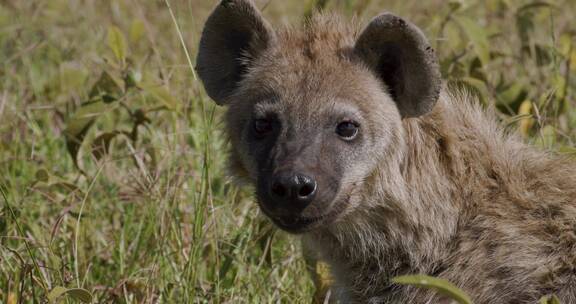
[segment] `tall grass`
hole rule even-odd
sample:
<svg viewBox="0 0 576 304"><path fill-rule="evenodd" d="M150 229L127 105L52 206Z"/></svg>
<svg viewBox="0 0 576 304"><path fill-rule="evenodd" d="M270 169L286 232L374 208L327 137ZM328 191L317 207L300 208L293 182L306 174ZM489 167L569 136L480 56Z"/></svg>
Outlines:
<svg viewBox="0 0 576 304"><path fill-rule="evenodd" d="M226 173L227 142L221 131L222 110L209 101L190 69L203 22L216 1L188 0L154 1L120 0L52 1L7 1L0 2L0 219L0 303L32 303L47 300L73 302L91 297L93 302L238 303L283 302L310 302L314 289L296 239L274 229L253 204L250 189L234 187ZM439 51L444 77L451 83L467 87L488 105L498 107L503 122L511 129L516 129L530 142L565 153L574 153L576 114L574 99L576 58L573 15L576 10L573 1L436 1L332 0L318 5L366 20L384 8L407 17L423 27ZM274 24L299 23L316 2L256 1Z"/></svg>

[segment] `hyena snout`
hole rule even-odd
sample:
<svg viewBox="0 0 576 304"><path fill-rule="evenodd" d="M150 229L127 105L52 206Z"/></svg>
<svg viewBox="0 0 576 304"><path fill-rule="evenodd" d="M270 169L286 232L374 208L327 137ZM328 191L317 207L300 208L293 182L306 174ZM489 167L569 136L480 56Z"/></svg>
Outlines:
<svg viewBox="0 0 576 304"><path fill-rule="evenodd" d="M332 218L332 211L337 192L337 187L335 182L329 183L326 177L313 170L299 169L292 167L279 170L271 169L272 174L258 177L257 196L259 205L264 214L270 218L277 226L286 231L293 233L301 233L315 228L324 224Z"/></svg>
<svg viewBox="0 0 576 304"><path fill-rule="evenodd" d="M315 178L305 174L288 171L284 171L277 174L273 177L269 187L269 194L275 204L279 207L291 213L295 212L299 212L311 203L315 198L317 191L317 183Z"/></svg>

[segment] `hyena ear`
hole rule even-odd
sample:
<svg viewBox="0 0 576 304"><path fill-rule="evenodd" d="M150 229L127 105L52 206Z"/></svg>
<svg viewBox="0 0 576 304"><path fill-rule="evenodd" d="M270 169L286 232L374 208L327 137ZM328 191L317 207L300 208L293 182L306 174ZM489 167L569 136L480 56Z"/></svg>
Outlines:
<svg viewBox="0 0 576 304"><path fill-rule="evenodd" d="M435 53L420 29L413 24L406 21L401 18L389 13L385 13L373 19L360 35L355 45L355 52L377 75L387 86L392 97L396 102L402 117L416 117L430 112L438 99L441 87L441 77Z"/></svg>
<svg viewBox="0 0 576 304"><path fill-rule="evenodd" d="M201 37L197 61L196 70L203 83L208 94L217 104L222 105L227 103L229 98L234 92L250 65L251 61L272 44L275 39L275 34L271 27L264 19L256 7L248 0L223 0L215 9L207 20Z"/></svg>

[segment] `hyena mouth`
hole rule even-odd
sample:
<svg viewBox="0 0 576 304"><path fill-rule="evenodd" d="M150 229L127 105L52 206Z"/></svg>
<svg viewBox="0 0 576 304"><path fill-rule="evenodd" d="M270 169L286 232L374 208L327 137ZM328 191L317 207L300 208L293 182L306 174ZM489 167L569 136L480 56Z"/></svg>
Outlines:
<svg viewBox="0 0 576 304"><path fill-rule="evenodd" d="M342 208L334 208L325 214L319 216L313 217L297 216L278 216L267 214L265 208L261 208L264 214L271 219L274 224L279 228L285 231L290 233L297 234L308 232L313 230L319 227L330 223L337 218L342 211Z"/></svg>
<svg viewBox="0 0 576 304"><path fill-rule="evenodd" d="M311 230L315 227L317 223L321 222L326 216L321 216L319 217L310 218L306 218L296 217L298 218L271 217L272 221L280 228L288 232L293 233L301 233L306 232Z"/></svg>

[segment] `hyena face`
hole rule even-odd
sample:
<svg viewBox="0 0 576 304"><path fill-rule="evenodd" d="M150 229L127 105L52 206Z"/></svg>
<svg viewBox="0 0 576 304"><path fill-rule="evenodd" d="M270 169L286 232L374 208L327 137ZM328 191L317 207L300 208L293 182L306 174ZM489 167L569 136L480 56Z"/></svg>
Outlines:
<svg viewBox="0 0 576 304"><path fill-rule="evenodd" d="M208 19L202 37L198 58L197 71L208 93L217 103L229 106L226 120L232 145L232 163L237 175L248 178L254 185L261 210L280 227L290 232L303 232L332 222L361 204L357 199L357 190L382 162L391 161L402 140L401 118L419 116L429 111L437 99L440 87L439 75L434 55L421 32L414 26L388 13L375 18L359 36L352 26L342 23L334 16L317 15L301 32L286 30L274 32L248 0L228 0L221 3Z"/></svg>
<svg viewBox="0 0 576 304"><path fill-rule="evenodd" d="M300 50L286 48L279 42L280 48L256 61L242 83L243 89L230 104L226 119L233 146L233 152L238 161L256 187L257 198L263 212L282 228L293 232L302 231L333 220L341 213L347 210L353 191L364 178L371 173L390 144L395 141L399 129L400 117L393 101L381 89L379 83L362 69L345 59L334 67L320 59L307 65L304 57L299 64L292 61L299 56L304 56ZM282 60L288 54L290 61ZM271 75L265 71L275 71ZM286 54L294 51L298 53Z"/></svg>

